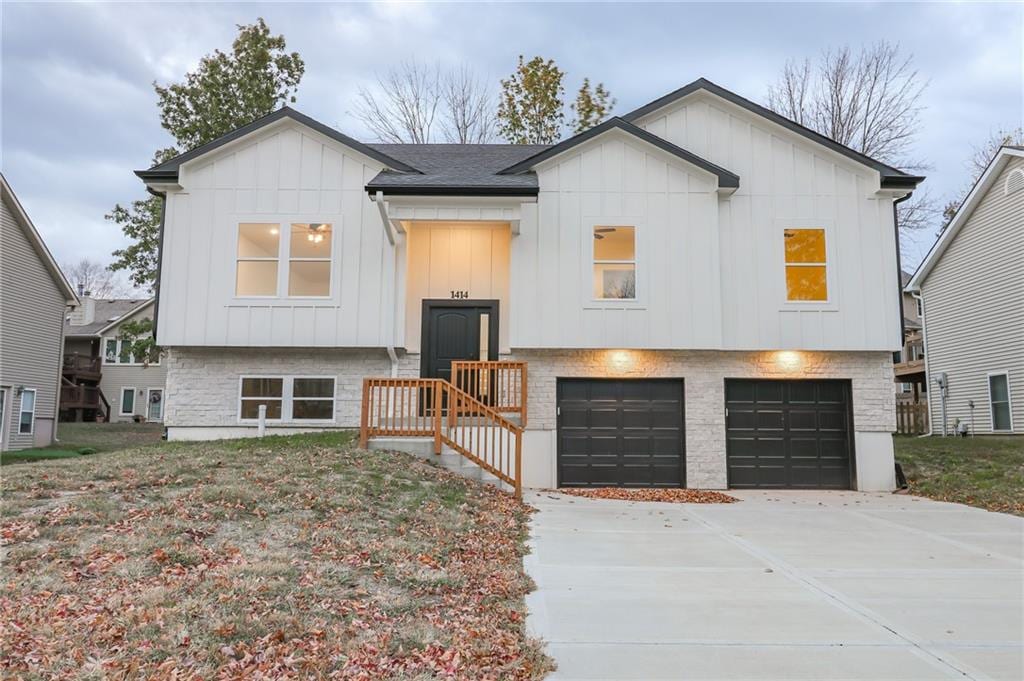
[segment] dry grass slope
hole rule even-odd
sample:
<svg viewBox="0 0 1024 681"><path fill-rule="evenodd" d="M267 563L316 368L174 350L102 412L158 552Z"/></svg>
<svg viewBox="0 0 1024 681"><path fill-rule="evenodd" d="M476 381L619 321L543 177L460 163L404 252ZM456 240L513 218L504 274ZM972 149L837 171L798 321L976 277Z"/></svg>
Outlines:
<svg viewBox="0 0 1024 681"><path fill-rule="evenodd" d="M92 457L5 467L3 481L0 676L7 678L391 678L530 679L542 677L551 666L538 644L524 634L524 596L531 587L521 565L529 508L507 495L403 455L357 451L348 436L326 435L212 443L174 443Z"/></svg>

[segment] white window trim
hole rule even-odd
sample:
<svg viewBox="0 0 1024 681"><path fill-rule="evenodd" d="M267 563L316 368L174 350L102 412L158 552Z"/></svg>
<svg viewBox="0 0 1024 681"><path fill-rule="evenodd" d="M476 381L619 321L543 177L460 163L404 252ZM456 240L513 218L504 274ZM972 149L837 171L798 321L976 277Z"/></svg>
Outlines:
<svg viewBox="0 0 1024 681"><path fill-rule="evenodd" d="M147 421L150 421L149 413L150 413L149 409L151 402L152 391L160 391L161 395L160 418L155 420L155 422L162 422L164 415L164 398L163 400L164 391L164 387L148 387L146 394L146 407L144 415Z"/></svg>
<svg viewBox="0 0 1024 681"><path fill-rule="evenodd" d="M782 310L806 309L834 311L838 309L838 292L836 288L838 279L838 260L834 224L831 220L825 219L791 218L793 219L777 219L775 223L777 244L777 254L776 261L780 270L776 278L779 288L779 298ZM786 229L823 229L826 243L825 256L827 299L823 301L799 301L789 300L786 282L786 267L791 265L786 263L785 242L785 233Z"/></svg>
<svg viewBox="0 0 1024 681"><path fill-rule="evenodd" d="M647 278L646 245L644 220L637 216L601 216L584 218L582 228L582 255L584 262L584 309L614 309L619 308L646 309ZM634 261L599 261L603 263L633 263L635 270L635 297L631 299L614 299L596 298L593 294L593 275L594 267L598 262L595 258L594 243L594 229L606 226L632 227L634 231Z"/></svg>
<svg viewBox="0 0 1024 681"><path fill-rule="evenodd" d="M297 302L324 303L336 303L338 296L338 290L336 273L338 269L340 246L342 238L342 219L340 215L303 215L236 215L233 219L233 237L231 292L231 301L237 304L244 304L248 302L278 302L283 305L290 305ZM331 246L329 276L329 293L325 296L288 296L288 290L291 258L290 253L291 225L297 224L319 223L331 224ZM268 296L249 296L237 294L238 264L240 260L251 261L277 261L277 279L276 294ZM253 257L239 258L238 253L239 226L244 223L278 224L278 258L259 258ZM299 257L295 261L322 261L325 259Z"/></svg>
<svg viewBox="0 0 1024 681"><path fill-rule="evenodd" d="M101 361L102 365L132 367L160 366L159 353L154 361L149 363L133 361L129 362L121 362L120 359L122 346L125 341L118 336L106 336L102 338L101 351ZM116 344L115 361L107 361L106 348L108 341L114 341ZM133 354L132 360L136 359Z"/></svg>
<svg viewBox="0 0 1024 681"><path fill-rule="evenodd" d="M0 402L0 446L1 448L6 438L6 428L8 420L6 416L6 411L11 400L11 390L6 386L0 386L0 393L2 393L3 398Z"/></svg>
<svg viewBox="0 0 1024 681"><path fill-rule="evenodd" d="M1010 372L1007 370L989 372L986 376L986 389L988 397L990 417L990 430L994 433L1010 433L1014 432L1012 393L1010 379ZM1007 403L1009 415L1009 429L996 429L994 423L994 412L991 385L991 376L1005 376L1006 380L1007 396Z"/></svg>
<svg viewBox="0 0 1024 681"><path fill-rule="evenodd" d="M324 375L244 374L239 376L237 406L237 419L240 424L254 425L258 423L258 419L248 419L242 417L242 387L244 379L282 379L281 415L280 419L266 418L267 423L302 425L310 424L314 425L333 424L337 422L336 412L338 399L338 381L336 376ZM317 379L332 380L333 390L330 398L298 398L302 400L313 400L330 401L332 405L331 412L333 416L329 419L294 419L293 414L294 397L293 392L294 383L295 379ZM252 400L259 398L245 398Z"/></svg>
<svg viewBox="0 0 1024 681"><path fill-rule="evenodd" d="M36 389L32 388L23 388L20 396L18 417L18 435L34 435L35 410L36 410L38 394ZM22 414L31 413L31 415L28 432L22 432L21 427ZM32 404L32 409L29 413L24 409L25 393L32 393L33 397Z"/></svg>
<svg viewBox="0 0 1024 681"><path fill-rule="evenodd" d="M136 399L137 399L136 391L135 387L122 386L119 396L118 411L119 416L135 416ZM132 394L132 412L124 412L124 395L126 391L130 391Z"/></svg>

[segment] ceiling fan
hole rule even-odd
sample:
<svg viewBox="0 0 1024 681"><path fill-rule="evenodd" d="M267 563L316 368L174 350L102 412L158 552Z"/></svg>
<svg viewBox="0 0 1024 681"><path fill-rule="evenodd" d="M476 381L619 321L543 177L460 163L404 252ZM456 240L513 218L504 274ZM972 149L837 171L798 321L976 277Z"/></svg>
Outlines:
<svg viewBox="0 0 1024 681"><path fill-rule="evenodd" d="M594 238L598 240L605 238L604 234L616 231L617 228L613 227L606 227L602 228L596 228L594 231Z"/></svg>

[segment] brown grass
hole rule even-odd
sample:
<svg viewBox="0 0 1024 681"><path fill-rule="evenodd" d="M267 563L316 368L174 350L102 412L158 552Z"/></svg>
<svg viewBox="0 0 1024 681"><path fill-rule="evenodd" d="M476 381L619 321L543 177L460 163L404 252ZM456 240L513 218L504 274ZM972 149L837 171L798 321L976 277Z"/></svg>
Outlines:
<svg viewBox="0 0 1024 681"><path fill-rule="evenodd" d="M529 679L542 677L551 665L536 642L524 635L524 596L531 587L521 565L529 507L502 493L404 455L358 451L347 436L328 435L212 443L167 444L92 457L5 467L0 523L3 546L0 600L0 676L7 678L402 678Z"/></svg>

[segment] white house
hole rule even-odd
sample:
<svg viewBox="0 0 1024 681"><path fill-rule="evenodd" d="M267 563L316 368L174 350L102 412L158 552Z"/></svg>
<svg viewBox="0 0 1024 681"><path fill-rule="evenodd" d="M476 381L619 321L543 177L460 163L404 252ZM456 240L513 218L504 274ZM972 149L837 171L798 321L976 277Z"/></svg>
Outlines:
<svg viewBox="0 0 1024 681"><path fill-rule="evenodd" d="M999 150L914 275L907 288L921 299L924 322L924 358L930 395L930 419L932 434L953 433L957 420L979 434L1024 434L1024 147L1005 146Z"/></svg>
<svg viewBox="0 0 1024 681"><path fill-rule="evenodd" d="M519 479L527 486L601 485L890 489L894 486L892 357L903 343L895 204L922 180L848 149L703 79L554 146L363 144L286 107L211 143L137 174L165 200L156 339L167 352L168 434L171 439L232 437L255 434L262 404L270 432L357 427L378 435L436 435L438 443L466 437L476 418L491 425L480 442L461 441L452 448L472 460L487 459L489 471L511 469L482 454L494 432L519 434L515 419L492 414L524 407ZM503 444L486 456L506 457Z"/></svg>

